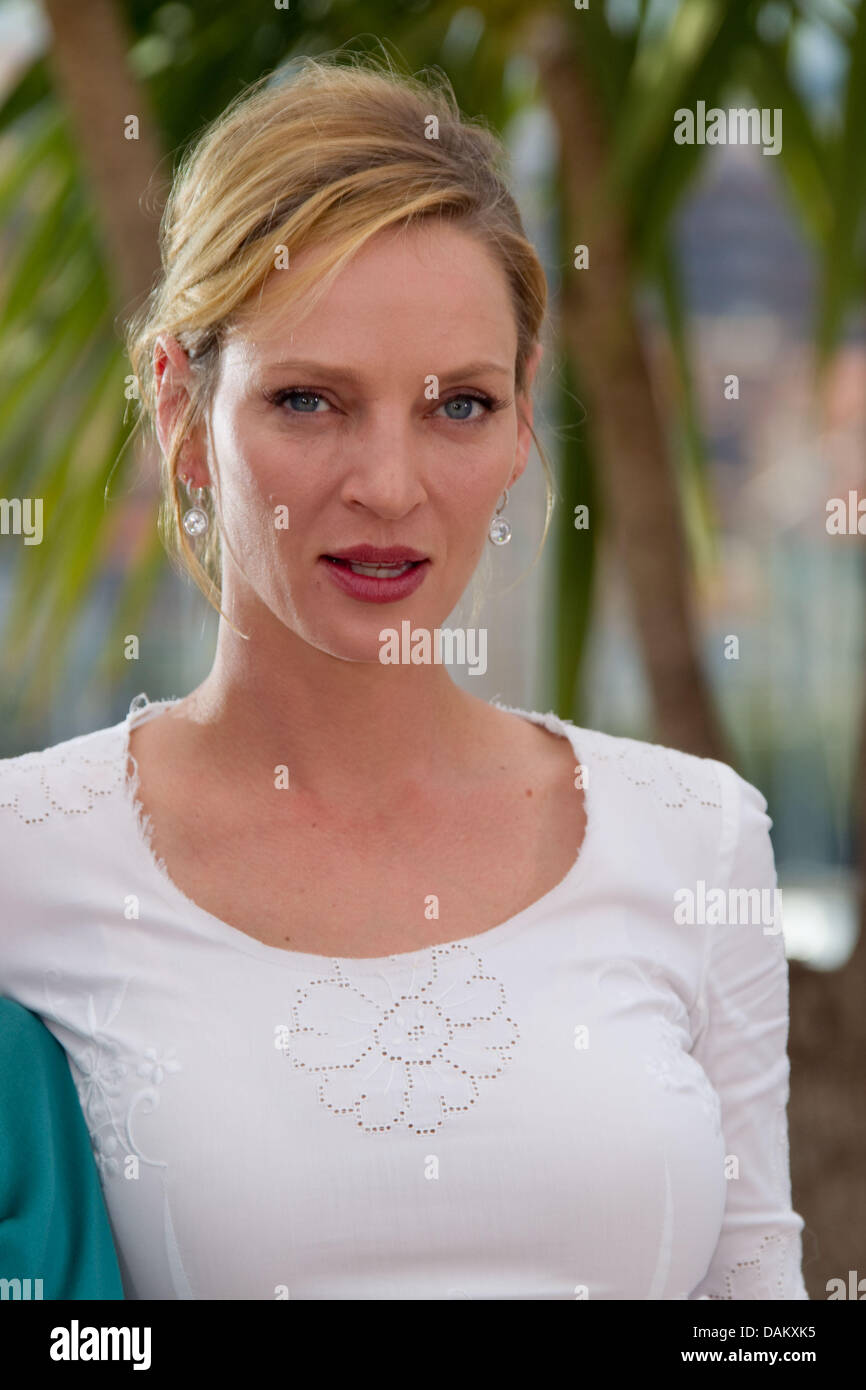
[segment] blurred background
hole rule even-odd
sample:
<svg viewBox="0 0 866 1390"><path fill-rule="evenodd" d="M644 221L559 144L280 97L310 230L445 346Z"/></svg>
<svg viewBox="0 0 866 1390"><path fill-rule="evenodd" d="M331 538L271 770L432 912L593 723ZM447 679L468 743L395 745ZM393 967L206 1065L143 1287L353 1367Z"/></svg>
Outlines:
<svg viewBox="0 0 866 1390"><path fill-rule="evenodd" d="M402 69L443 68L466 115L487 117L512 154L512 188L548 274L552 315L536 395L536 431L557 475L557 503L547 545L535 564L545 518L543 473L536 452L508 503L514 541L486 560L491 593L478 620L488 631L487 675L453 674L474 694L729 761L769 799L791 977L791 1151L795 1208L804 1216L804 1273L811 1298L825 1298L828 1278L866 1277L866 992L863 643L864 563L856 521L866 473L866 12L856 0L593 0L592 5L339 0L206 0L161 4L145 0L0 0L0 757L40 748L122 719L138 691L154 699L186 694L212 665L217 618L195 588L169 568L157 534L157 458L134 436L134 384L121 345L121 324L155 281L158 221L173 167L188 141L248 82L305 54L385 49ZM761 143L676 143L676 110L699 106L781 112L781 148L770 154ZM44 499L42 543L26 544L19 511L25 499ZM848 520L832 525L833 498Z"/></svg>

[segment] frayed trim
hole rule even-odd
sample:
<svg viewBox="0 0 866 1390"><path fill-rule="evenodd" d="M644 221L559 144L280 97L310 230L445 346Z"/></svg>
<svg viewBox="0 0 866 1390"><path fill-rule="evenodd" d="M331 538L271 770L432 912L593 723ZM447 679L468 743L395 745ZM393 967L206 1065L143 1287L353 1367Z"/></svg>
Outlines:
<svg viewBox="0 0 866 1390"><path fill-rule="evenodd" d="M180 697L151 702L143 692L132 700L123 728L123 781L124 793L131 811L140 843L160 874L171 883L171 878L164 858L156 855L153 840L155 826L151 816L145 809L139 798L140 788L140 773L137 760L131 750L131 730L145 720L137 717L144 714L151 718L151 712L178 703Z"/></svg>

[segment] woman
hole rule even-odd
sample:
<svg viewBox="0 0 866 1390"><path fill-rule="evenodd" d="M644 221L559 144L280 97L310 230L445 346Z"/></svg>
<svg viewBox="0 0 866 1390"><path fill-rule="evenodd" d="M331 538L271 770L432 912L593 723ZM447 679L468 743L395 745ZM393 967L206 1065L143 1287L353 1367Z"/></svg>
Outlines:
<svg viewBox="0 0 866 1390"><path fill-rule="evenodd" d="M178 172L162 225L163 276L127 338L145 417L156 425L165 471L164 533L222 614L213 669L190 695L153 703L139 696L121 723L2 764L7 898L1 960L5 988L56 1029L78 1073L129 1298L320 1299L803 1299L799 1216L792 1211L787 1156L787 972L777 927L682 923L683 890L771 889L775 875L765 798L726 765L473 698L455 685L432 643L469 582L487 540L502 542L506 498L527 465L546 280L497 167L502 148L485 128L462 121L449 91L366 65L308 61L290 83L259 82L206 131ZM385 660L391 631L407 635L397 663Z"/></svg>

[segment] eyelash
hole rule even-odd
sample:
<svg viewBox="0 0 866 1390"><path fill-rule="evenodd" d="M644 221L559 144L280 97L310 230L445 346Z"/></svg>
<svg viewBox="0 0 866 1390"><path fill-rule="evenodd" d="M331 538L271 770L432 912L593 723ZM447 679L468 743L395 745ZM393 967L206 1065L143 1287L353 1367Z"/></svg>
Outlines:
<svg viewBox="0 0 866 1390"><path fill-rule="evenodd" d="M451 423L466 424L477 424L483 422L485 418L510 404L510 399L492 397L484 393L460 392L439 403L440 407L448 404L452 401L465 399L476 400L485 407L485 412L480 416L463 420L452 420ZM323 392L315 388L301 387L293 387L264 392L265 398L277 408L281 408L288 398L295 395L305 395L327 400ZM295 417L312 416L320 412L284 412Z"/></svg>

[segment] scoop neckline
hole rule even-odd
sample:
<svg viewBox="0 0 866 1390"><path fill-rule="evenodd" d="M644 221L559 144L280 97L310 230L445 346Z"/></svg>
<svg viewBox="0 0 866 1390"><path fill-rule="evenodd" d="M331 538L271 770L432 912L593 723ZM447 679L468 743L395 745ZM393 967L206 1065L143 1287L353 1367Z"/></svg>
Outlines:
<svg viewBox="0 0 866 1390"><path fill-rule="evenodd" d="M592 775L584 779L584 831L577 855L565 875L543 895L512 916L484 931L418 948L375 957L345 957L272 946L227 923L189 897L170 875L163 859L156 856L147 834L154 822L137 798L139 783L138 763L130 751L130 732L137 725L180 702L181 697L152 701L143 693L134 698L121 724L121 780L125 812L132 823L133 841L145 869L174 907L181 911L200 934L258 960L308 972L336 966L342 973L377 972L388 966L418 964L432 959L435 953L459 947L481 950L493 947L522 931L540 914L568 897L587 874L589 858L586 850L594 845L597 819ZM578 727L552 712L541 713L508 706L494 698L488 702L494 707L541 725L569 740L577 765L588 771L585 743L590 741L592 731ZM580 749L574 734L580 736Z"/></svg>

